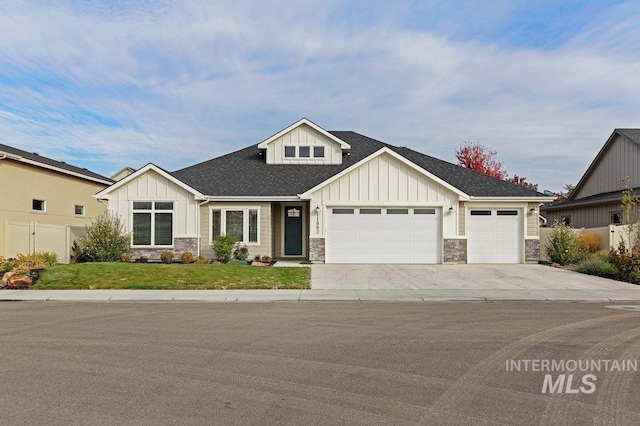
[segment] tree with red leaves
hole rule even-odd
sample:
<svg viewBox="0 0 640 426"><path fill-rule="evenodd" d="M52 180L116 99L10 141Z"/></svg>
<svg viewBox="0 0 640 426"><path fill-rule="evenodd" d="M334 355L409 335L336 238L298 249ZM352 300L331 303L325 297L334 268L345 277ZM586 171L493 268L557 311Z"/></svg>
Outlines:
<svg viewBox="0 0 640 426"><path fill-rule="evenodd" d="M455 153L455 155L459 165L476 171L480 173L500 179L506 179L508 173L502 167L502 163L496 159L497 152L477 142L473 143L465 141Z"/></svg>
<svg viewBox="0 0 640 426"><path fill-rule="evenodd" d="M538 189L538 184L534 184L527 182L525 177L519 177L518 175L514 175L513 178L509 178L504 180L512 183L529 189L537 191Z"/></svg>
<svg viewBox="0 0 640 426"><path fill-rule="evenodd" d="M503 167L502 163L496 159L497 151L491 149L477 142L473 143L469 142L464 142L459 149L454 152L459 165L476 171L483 174L490 176L533 190L537 190L539 185L526 182L526 178L515 175L511 178L508 178L508 173Z"/></svg>

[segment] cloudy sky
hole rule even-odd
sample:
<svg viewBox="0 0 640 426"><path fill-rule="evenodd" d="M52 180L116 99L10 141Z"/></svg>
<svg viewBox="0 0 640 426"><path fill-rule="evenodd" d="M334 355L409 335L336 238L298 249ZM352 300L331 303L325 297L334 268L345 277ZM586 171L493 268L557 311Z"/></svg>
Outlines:
<svg viewBox="0 0 640 426"><path fill-rule="evenodd" d="M518 174L548 190L560 190L565 183L576 183L615 127L640 127L640 4L636 1L462 1L302 0L226 1L204 0L149 1L0 1L0 143L35 152L110 175L125 166L137 168L151 161L171 171L259 142L304 116L328 130L353 130L386 142L407 146L454 163L454 151L464 141L478 141L496 150L510 175Z"/></svg>

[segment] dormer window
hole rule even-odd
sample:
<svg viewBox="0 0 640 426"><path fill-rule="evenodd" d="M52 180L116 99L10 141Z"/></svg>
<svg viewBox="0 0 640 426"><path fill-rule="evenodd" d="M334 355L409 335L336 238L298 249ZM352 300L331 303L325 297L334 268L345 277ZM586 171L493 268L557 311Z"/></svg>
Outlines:
<svg viewBox="0 0 640 426"><path fill-rule="evenodd" d="M313 154L314 158L324 158L324 146L314 146Z"/></svg>
<svg viewBox="0 0 640 426"><path fill-rule="evenodd" d="M285 158L295 158L296 154L296 147L294 146L285 146L284 148L284 152Z"/></svg>
<svg viewBox="0 0 640 426"><path fill-rule="evenodd" d="M304 158L309 158L310 156L310 147L308 146L300 146L299 149L299 157Z"/></svg>

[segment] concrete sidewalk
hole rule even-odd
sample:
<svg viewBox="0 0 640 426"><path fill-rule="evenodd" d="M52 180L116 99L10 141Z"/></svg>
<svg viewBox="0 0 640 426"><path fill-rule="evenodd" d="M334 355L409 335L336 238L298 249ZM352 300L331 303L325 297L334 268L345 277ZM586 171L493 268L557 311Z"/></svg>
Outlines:
<svg viewBox="0 0 640 426"><path fill-rule="evenodd" d="M384 301L397 302L470 301L585 301L594 302L623 301L640 302L640 287L631 286L625 289L590 290L582 289L537 290L525 289L393 289L375 290L368 289L334 290L0 290L0 301L38 301L42 302L55 301L111 302L268 302L306 302L323 301L380 302Z"/></svg>

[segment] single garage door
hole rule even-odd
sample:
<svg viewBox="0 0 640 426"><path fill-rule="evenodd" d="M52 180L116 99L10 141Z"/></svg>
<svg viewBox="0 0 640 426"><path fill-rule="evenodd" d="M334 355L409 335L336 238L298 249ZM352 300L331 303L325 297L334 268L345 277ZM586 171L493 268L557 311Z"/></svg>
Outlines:
<svg viewBox="0 0 640 426"><path fill-rule="evenodd" d="M470 210L468 225L468 263L521 263L521 214L519 210L478 210Z"/></svg>
<svg viewBox="0 0 640 426"><path fill-rule="evenodd" d="M326 259L326 263L429 263L433 264L441 262L441 248L440 209L432 208L332 208L329 212Z"/></svg>

